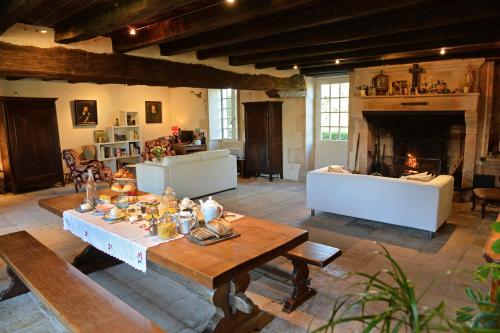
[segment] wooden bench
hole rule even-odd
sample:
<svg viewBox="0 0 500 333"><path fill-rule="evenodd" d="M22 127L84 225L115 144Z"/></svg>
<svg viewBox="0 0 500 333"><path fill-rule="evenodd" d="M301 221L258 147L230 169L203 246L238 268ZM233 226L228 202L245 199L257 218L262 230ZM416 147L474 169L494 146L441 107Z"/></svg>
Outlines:
<svg viewBox="0 0 500 333"><path fill-rule="evenodd" d="M308 265L312 265L318 267L325 267L337 258L342 254L341 250L334 247L313 242L307 241L288 252L285 257L291 260L293 267L293 272L288 272L269 264L264 265L259 267L259 270L291 280L293 284L293 291L291 296L285 300L282 310L287 313L291 312L307 300L316 294L315 290L309 286L310 282Z"/></svg>
<svg viewBox="0 0 500 333"><path fill-rule="evenodd" d="M0 293L0 301L5 300L30 291L41 301L70 332L163 332L157 325L120 300L70 264L62 259L24 230L6 235L0 236L0 257L7 263L7 272L11 279L10 287Z"/></svg>

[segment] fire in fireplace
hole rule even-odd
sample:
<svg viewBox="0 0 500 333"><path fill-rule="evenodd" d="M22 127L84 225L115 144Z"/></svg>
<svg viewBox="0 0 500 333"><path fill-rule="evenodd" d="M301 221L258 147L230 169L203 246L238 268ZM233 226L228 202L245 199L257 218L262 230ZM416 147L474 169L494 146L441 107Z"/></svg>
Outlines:
<svg viewBox="0 0 500 333"><path fill-rule="evenodd" d="M465 118L463 112L435 112L431 111L419 112L391 112L377 111L373 112L362 112L368 123L370 136L369 157L373 165L378 164L380 171L384 176L397 177L423 172L428 172L436 175L443 174L454 174L458 185L461 181L462 161L464 151L465 135Z"/></svg>

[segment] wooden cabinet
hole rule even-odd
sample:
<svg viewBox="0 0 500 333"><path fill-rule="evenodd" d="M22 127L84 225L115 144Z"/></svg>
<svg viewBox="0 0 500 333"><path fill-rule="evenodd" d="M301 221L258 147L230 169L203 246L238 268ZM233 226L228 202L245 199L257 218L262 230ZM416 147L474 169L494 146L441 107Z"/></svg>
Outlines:
<svg viewBox="0 0 500 333"><path fill-rule="evenodd" d="M63 181L62 163L55 104L55 98L33 98L11 97L0 97L0 147L2 176L0 180L0 186L5 191L17 192L50 186Z"/></svg>
<svg viewBox="0 0 500 333"><path fill-rule="evenodd" d="M282 102L249 102L243 103L245 108L245 175L250 176L264 174L268 175L271 182L273 175L278 175L283 179L283 160L282 137Z"/></svg>

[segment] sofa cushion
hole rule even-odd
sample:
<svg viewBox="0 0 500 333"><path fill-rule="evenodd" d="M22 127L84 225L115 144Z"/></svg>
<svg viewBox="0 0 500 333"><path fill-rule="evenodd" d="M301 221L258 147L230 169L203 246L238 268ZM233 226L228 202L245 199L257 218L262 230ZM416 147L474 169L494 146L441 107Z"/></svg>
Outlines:
<svg viewBox="0 0 500 333"><path fill-rule="evenodd" d="M349 174L353 174L350 171L339 165L331 165L330 167L329 165L327 171L329 172L338 173Z"/></svg>
<svg viewBox="0 0 500 333"><path fill-rule="evenodd" d="M228 149L219 149L221 150L216 150L203 152L201 153L202 157L202 160L209 160L221 158L227 156L229 156L230 152L230 150Z"/></svg>
<svg viewBox="0 0 500 333"><path fill-rule="evenodd" d="M171 156L167 156L163 158L162 165L165 166L170 166L189 163L196 162L198 162L202 160L202 154L200 153L196 153L192 154L182 155Z"/></svg>

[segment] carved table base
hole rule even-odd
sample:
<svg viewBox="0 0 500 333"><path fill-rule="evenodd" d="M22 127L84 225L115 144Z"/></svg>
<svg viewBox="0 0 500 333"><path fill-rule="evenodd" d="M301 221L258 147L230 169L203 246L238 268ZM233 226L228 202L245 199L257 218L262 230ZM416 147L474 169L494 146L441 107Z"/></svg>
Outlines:
<svg viewBox="0 0 500 333"><path fill-rule="evenodd" d="M316 294L315 290L309 287L310 283L308 264L300 261L292 260L293 265L294 267L291 280L293 283L294 289L291 297L286 300L283 306L283 311L289 313L294 310L304 302Z"/></svg>
<svg viewBox="0 0 500 333"><path fill-rule="evenodd" d="M0 292L0 301L3 301L17 296L25 293L29 292L29 290L26 286L18 277L8 266L6 270L6 271L9 276L10 280L10 284L8 288Z"/></svg>
<svg viewBox="0 0 500 333"><path fill-rule="evenodd" d="M205 333L230 332L235 332L235 329L251 319L255 318L261 310L244 294L250 282L250 276L248 272L239 276L228 283L216 289L212 292L211 303L216 307L216 312L210 320L203 332Z"/></svg>
<svg viewBox="0 0 500 333"><path fill-rule="evenodd" d="M123 262L101 251L90 245L88 245L74 260L72 264L75 267L85 274L89 274L93 272L117 265Z"/></svg>

